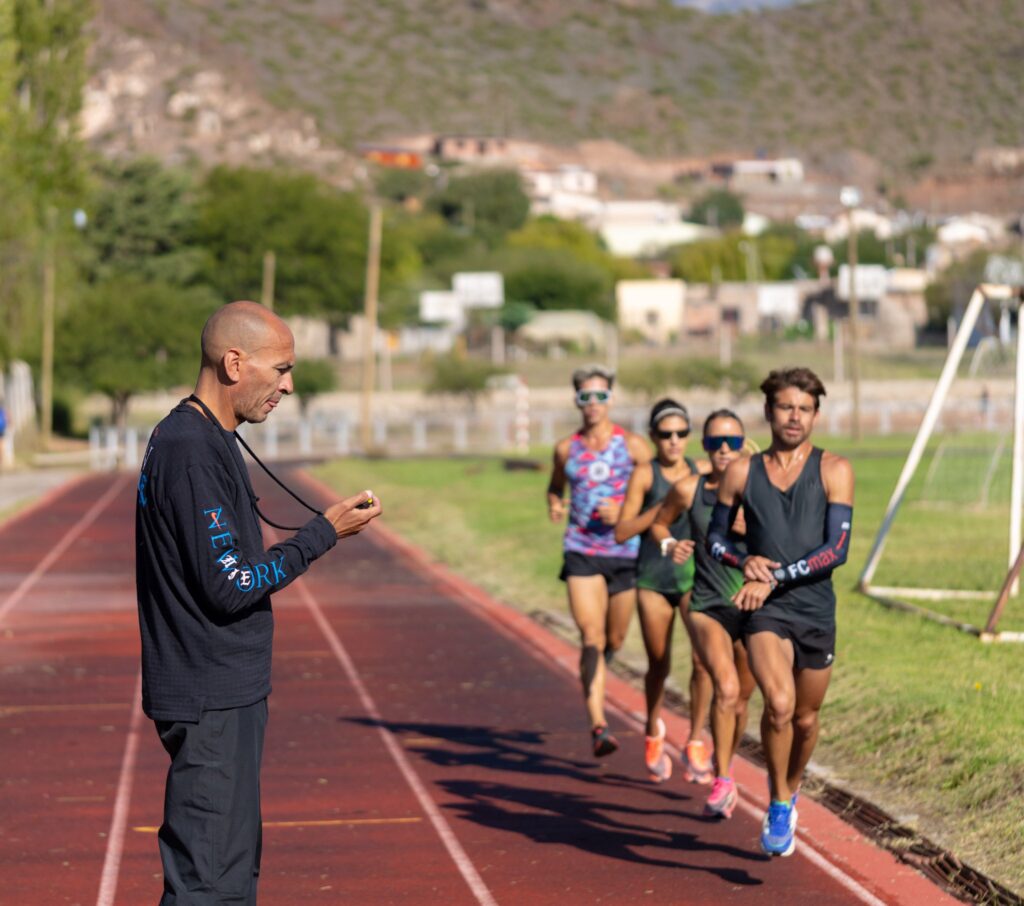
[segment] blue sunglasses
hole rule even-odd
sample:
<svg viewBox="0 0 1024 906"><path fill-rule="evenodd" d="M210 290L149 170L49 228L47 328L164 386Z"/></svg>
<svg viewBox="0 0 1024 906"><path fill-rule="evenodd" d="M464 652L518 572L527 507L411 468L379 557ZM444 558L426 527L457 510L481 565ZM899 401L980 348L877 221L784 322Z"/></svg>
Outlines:
<svg viewBox="0 0 1024 906"><path fill-rule="evenodd" d="M715 452L719 450L724 443L731 451L738 451L742 449L745 439L743 436L725 435L716 435L703 437L703 448L708 452Z"/></svg>

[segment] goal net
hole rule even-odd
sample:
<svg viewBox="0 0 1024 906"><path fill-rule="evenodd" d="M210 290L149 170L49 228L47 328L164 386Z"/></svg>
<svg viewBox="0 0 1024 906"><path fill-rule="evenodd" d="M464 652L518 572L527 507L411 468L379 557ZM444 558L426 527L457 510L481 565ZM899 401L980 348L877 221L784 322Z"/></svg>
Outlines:
<svg viewBox="0 0 1024 906"><path fill-rule="evenodd" d="M1024 611L1015 581L998 626L992 625L993 608L1021 546L1021 500L1024 448L1024 389L1021 333L1018 328L1019 298L1009 287L984 285L973 293L913 444L902 469L860 580L861 589L884 604L919 613L987 639L1024 641Z"/></svg>

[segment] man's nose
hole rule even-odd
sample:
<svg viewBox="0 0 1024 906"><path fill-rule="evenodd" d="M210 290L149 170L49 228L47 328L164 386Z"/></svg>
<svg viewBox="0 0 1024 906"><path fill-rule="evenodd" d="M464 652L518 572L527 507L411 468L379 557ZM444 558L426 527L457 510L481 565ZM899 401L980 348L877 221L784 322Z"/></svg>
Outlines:
<svg viewBox="0 0 1024 906"><path fill-rule="evenodd" d="M293 377L290 371L282 375L282 380L279 385L280 391L285 394L290 394L294 392L294 388Z"/></svg>

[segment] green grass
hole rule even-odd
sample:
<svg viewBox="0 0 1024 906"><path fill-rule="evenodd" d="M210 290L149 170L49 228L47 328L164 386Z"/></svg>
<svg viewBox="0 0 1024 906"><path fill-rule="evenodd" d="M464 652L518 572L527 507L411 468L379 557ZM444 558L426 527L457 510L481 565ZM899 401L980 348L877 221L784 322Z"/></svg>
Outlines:
<svg viewBox="0 0 1024 906"><path fill-rule="evenodd" d="M1024 890L1024 868L1018 855L1024 848L1024 691L1023 650L1014 644L986 646L974 638L915 616L889 610L852 590L909 445L909 438L888 437L857 444L831 440L828 446L851 457L857 474L857 503L850 563L835 577L839 601L837 661L814 762L827 768L834 781L864 795L1013 890ZM442 460L344 460L321 466L316 473L345 494L370 486L383 500L387 524L503 601L522 610L565 611L564 586L558 580L562 528L545 519L546 472L506 471L498 459L469 458ZM931 546L919 553L919 570L936 582L960 570L969 559L962 531L957 542L962 556L951 556ZM689 653L684 633L676 641L674 680L685 688ZM627 656L643 660L635 620L627 642ZM1006 619L1019 624L1024 602L1010 604ZM938 528L939 519L907 510L913 520ZM551 451L536 449L533 454L546 464ZM997 586L1002 574L983 577Z"/></svg>

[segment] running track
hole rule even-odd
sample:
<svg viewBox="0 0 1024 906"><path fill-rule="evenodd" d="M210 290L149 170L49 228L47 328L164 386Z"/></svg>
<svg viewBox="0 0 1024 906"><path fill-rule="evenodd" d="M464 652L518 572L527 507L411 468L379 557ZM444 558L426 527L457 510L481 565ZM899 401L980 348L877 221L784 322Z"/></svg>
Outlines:
<svg viewBox="0 0 1024 906"><path fill-rule="evenodd" d="M380 525L342 543L276 599L275 679L263 774L265 834L260 903L453 904L702 903L953 903L931 884L868 843L814 802L801 803L801 837L795 857L769 860L756 849L764 776L745 762L736 773L746 796L731 822L713 823L700 817L705 790L674 779L660 787L644 781L640 695L618 679L610 682L613 727L624 748L600 764L590 757L571 648L436 566ZM0 904L155 904L161 890L155 828L159 824L166 757L138 705L138 639L133 586L134 476L105 474L76 479L0 530ZM277 489L257 481L266 508L279 522L303 518ZM684 721L670 718L670 739L684 739ZM325 490L294 473L311 497Z"/></svg>

